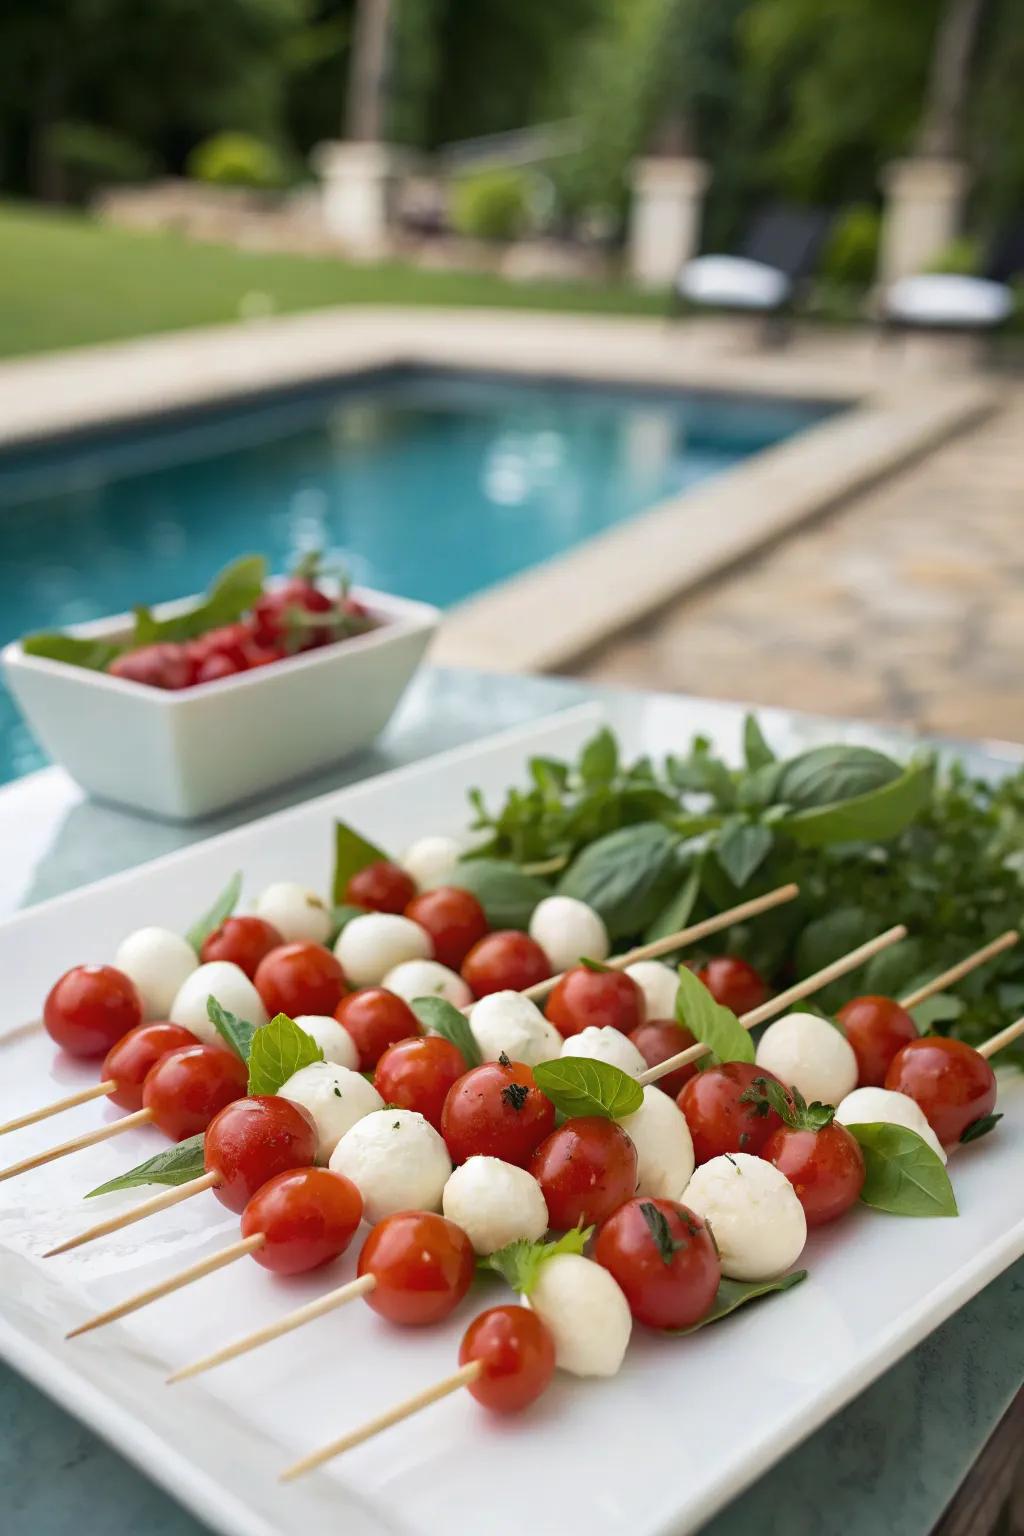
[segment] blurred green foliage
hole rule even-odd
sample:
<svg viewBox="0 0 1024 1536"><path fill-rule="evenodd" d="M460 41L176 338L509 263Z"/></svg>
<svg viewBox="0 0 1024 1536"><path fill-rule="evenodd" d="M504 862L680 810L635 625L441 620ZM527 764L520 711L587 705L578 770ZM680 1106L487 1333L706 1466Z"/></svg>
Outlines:
<svg viewBox="0 0 1024 1536"><path fill-rule="evenodd" d="M823 277L837 284L863 288L869 286L874 277L878 258L881 229L881 218L878 210L869 204L856 204L847 209L835 222L823 256L821 269Z"/></svg>
<svg viewBox="0 0 1024 1536"><path fill-rule="evenodd" d="M528 214L528 185L523 173L508 169L494 169L460 177L454 186L452 201L452 220L457 231L467 236L490 241L510 240L522 232L526 226Z"/></svg>
<svg viewBox="0 0 1024 1536"><path fill-rule="evenodd" d="M965 275L975 275L979 270L982 258L980 243L976 238L969 236L961 236L949 243L928 265L927 270L934 273Z"/></svg>
<svg viewBox="0 0 1024 1536"><path fill-rule="evenodd" d="M278 186L284 178L284 165L274 146L254 135L235 131L223 131L202 141L190 152L186 164L187 173L193 178L210 184L262 188Z"/></svg>

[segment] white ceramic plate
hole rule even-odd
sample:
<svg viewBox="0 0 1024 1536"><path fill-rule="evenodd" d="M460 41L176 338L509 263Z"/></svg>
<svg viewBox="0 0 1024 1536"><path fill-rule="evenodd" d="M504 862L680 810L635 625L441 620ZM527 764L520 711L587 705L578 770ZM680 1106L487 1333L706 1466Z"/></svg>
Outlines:
<svg viewBox="0 0 1024 1536"><path fill-rule="evenodd" d="M950 1166L962 1213L958 1220L913 1222L862 1211L812 1239L804 1258L811 1276L803 1285L688 1339L661 1339L636 1331L623 1372L610 1382L559 1379L533 1413L507 1423L491 1419L465 1394L458 1394L292 1487L278 1486L275 1475L287 1462L453 1369L459 1336L472 1315L508 1293L482 1281L449 1325L421 1332L392 1330L359 1302L225 1368L171 1389L162 1384L168 1371L353 1274L352 1251L327 1274L280 1282L246 1260L106 1330L65 1344L67 1327L234 1238L238 1220L206 1195L98 1244L45 1263L41 1252L83 1225L81 1193L159 1148L156 1133L136 1132L0 1187L0 1347L9 1362L103 1435L215 1529L237 1536L382 1536L517 1536L587 1530L590 1536L676 1536L697 1526L1024 1252L1024 1082L1013 1076L1001 1084L1003 1120L996 1135L957 1153ZM110 957L121 934L145 920L184 928L234 868L243 868L249 893L282 876L327 884L335 813L394 850L424 831L464 828L466 787L478 783L493 797L522 778L527 755L573 751L605 715L632 752L665 752L700 724L734 752L739 712L625 698L607 710L585 707L325 797L30 910L0 927L6 1029L33 1015L56 974L80 960ZM0 1045L0 1117L91 1081L89 1070L56 1061L48 1040L37 1031ZM92 1104L2 1141L4 1162L96 1125L109 1111ZM131 1194L93 1203L85 1219L134 1201Z"/></svg>

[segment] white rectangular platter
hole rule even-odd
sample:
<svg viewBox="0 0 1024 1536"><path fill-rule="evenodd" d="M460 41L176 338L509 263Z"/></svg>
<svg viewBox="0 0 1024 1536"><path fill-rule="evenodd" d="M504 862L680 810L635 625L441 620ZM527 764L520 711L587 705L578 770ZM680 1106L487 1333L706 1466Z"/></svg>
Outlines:
<svg viewBox="0 0 1024 1536"><path fill-rule="evenodd" d="M384 1536L517 1536L587 1530L591 1536L675 1536L695 1528L1024 1252L1024 1081L1011 1075L1002 1080L998 1134L956 1153L950 1169L962 1213L957 1220L902 1221L864 1210L813 1238L804 1257L811 1276L802 1286L686 1339L662 1339L636 1330L623 1371L610 1382L560 1378L532 1413L507 1423L491 1419L463 1392L297 1484L279 1487L275 1475L288 1462L452 1370L460 1334L475 1312L506 1296L499 1282L480 1282L451 1323L428 1331L394 1331L357 1303L208 1376L168 1389L168 1371L352 1275L354 1250L326 1273L282 1282L245 1260L113 1327L66 1344L62 1334L92 1313L236 1237L237 1221L208 1194L74 1254L43 1262L42 1252L83 1225L82 1193L163 1146L156 1132L138 1131L0 1186L0 1348L7 1361L98 1431L212 1527L231 1536ZM294 878L325 889L330 875L332 818L338 815L395 851L423 832L464 830L467 788L477 784L493 799L522 778L528 754L571 754L604 718L618 731L628 755L676 749L696 722L730 752L738 751L738 712L709 706L698 722L667 701L623 698L606 706L586 706L337 792L29 910L0 927L0 967L5 989L0 1034L36 1014L53 978L75 962L110 958L120 935L145 922L185 928L234 869L242 869L249 896L273 879ZM0 1043L0 1119L94 1080L89 1070L55 1060L49 1040L38 1031ZM5 1162L92 1127L111 1111L93 1104L4 1140ZM135 1201L131 1192L92 1203L93 1218ZM879 913L879 928L901 914Z"/></svg>

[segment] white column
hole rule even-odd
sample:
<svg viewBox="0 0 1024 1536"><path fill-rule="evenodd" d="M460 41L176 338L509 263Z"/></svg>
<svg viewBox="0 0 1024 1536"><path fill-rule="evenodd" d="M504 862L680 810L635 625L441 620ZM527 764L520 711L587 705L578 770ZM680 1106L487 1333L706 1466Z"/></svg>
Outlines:
<svg viewBox="0 0 1024 1536"><path fill-rule="evenodd" d="M323 217L326 228L339 239L352 254L369 258L385 254L389 247L395 186L399 176L406 166L407 156L403 151L383 143L331 141L318 145L314 155L314 164L321 178Z"/></svg>
<svg viewBox="0 0 1024 1536"><path fill-rule="evenodd" d="M698 249L703 198L709 175L708 167L701 160L686 158L653 157L635 160L631 172L632 198L629 233L629 272L635 283L646 288L666 288L674 283L682 266Z"/></svg>
<svg viewBox="0 0 1024 1536"><path fill-rule="evenodd" d="M885 200L879 268L879 280L884 287L904 276L920 272L932 262L958 233L960 216L968 181L968 168L960 161L921 157L892 162L884 169L882 178Z"/></svg>

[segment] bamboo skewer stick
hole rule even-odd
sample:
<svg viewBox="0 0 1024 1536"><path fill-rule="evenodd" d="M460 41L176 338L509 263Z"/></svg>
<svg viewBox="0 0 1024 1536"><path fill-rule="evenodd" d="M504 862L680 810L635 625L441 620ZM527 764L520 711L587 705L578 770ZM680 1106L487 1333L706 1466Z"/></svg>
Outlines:
<svg viewBox="0 0 1024 1536"><path fill-rule="evenodd" d="M116 1080L105 1080L92 1087L67 1096L35 1110L27 1113L0 1126L0 1136L25 1128L65 1111L103 1096L115 1090L117 1086Z"/></svg>
<svg viewBox="0 0 1024 1536"><path fill-rule="evenodd" d="M36 1018L14 1026L0 1033L0 1046L12 1043L28 1035L33 1034L42 1029L44 1025L42 1018Z"/></svg>
<svg viewBox="0 0 1024 1536"><path fill-rule="evenodd" d="M214 1272L261 1247L265 1241L263 1233L257 1233L197 1262L178 1274L143 1291L92 1318L68 1332L65 1337L70 1340L131 1314L148 1304L175 1292L190 1283Z"/></svg>
<svg viewBox="0 0 1024 1536"><path fill-rule="evenodd" d="M1019 941L1019 931L1011 929L1002 934L901 999L900 1006L910 1009L957 982L977 968L1014 946Z"/></svg>
<svg viewBox="0 0 1024 1536"><path fill-rule="evenodd" d="M142 1109L120 1119L14 1164L0 1171L0 1182L37 1168L65 1156L115 1137L127 1131L150 1123L153 1117L150 1109Z"/></svg>
<svg viewBox="0 0 1024 1536"><path fill-rule="evenodd" d="M1024 1034L1024 1017L1022 1017L985 1041L978 1049L980 1055L988 1059L1007 1046L1013 1043Z"/></svg>
<svg viewBox="0 0 1024 1536"><path fill-rule="evenodd" d="M118 1213L52 1248L42 1256L47 1258L70 1251L95 1239L109 1235L151 1215L170 1208L204 1190L213 1188L218 1181L216 1173L205 1173L178 1186L147 1199L127 1212Z"/></svg>

